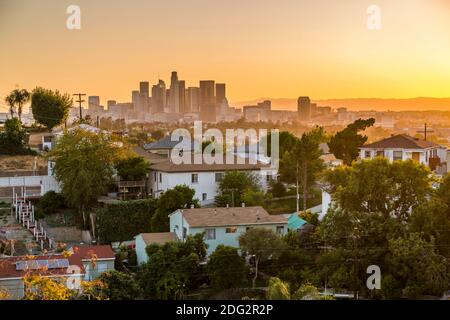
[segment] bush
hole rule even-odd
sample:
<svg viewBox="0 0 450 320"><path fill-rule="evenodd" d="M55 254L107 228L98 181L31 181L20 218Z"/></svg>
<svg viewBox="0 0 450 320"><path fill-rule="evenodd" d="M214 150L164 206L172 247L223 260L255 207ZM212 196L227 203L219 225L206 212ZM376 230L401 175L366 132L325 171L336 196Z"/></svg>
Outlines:
<svg viewBox="0 0 450 320"><path fill-rule="evenodd" d="M207 270L211 285L214 289L221 290L236 287L242 284L246 272L245 261L238 253L236 248L221 245L220 244L211 255L207 265Z"/></svg>
<svg viewBox="0 0 450 320"><path fill-rule="evenodd" d="M63 196L60 194L53 191L49 191L42 196L39 201L36 208L37 210L36 215L39 217L43 217L45 216L54 214L58 212L59 210L67 208L65 204L65 200Z"/></svg>
<svg viewBox="0 0 450 320"><path fill-rule="evenodd" d="M100 239L100 241L105 243L119 241L124 241L132 239L135 236L140 233L152 232L151 221L156 208L157 199L146 199L144 200L124 201L119 203L107 204L97 210L97 228Z"/></svg>

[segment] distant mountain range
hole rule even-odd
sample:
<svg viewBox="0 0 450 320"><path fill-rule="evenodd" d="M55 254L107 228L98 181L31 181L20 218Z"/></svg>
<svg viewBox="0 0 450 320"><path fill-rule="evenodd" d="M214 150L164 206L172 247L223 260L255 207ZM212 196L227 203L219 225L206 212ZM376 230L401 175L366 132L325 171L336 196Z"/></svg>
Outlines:
<svg viewBox="0 0 450 320"><path fill-rule="evenodd" d="M347 107L350 110L368 110L385 111L389 110L394 111L426 111L435 110L450 111L450 98L440 98L418 97L420 98L396 99L370 98L337 99L315 100L311 101L321 106L329 106L333 108ZM258 102L265 100L272 100L272 109L279 110L297 110L297 99L285 98L263 98L254 100L232 103L232 106L238 107L242 107L246 105L254 105Z"/></svg>

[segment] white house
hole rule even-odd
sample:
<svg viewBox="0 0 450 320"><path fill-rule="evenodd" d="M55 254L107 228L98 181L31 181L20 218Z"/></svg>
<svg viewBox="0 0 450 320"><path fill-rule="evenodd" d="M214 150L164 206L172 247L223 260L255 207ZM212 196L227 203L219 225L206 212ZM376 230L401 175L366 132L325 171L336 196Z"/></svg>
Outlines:
<svg viewBox="0 0 450 320"><path fill-rule="evenodd" d="M195 196L200 202L202 206L212 204L217 194L217 187L225 172L234 170L247 172L255 175L259 180L260 186L264 189L266 189L270 180L276 178L277 172L266 165L260 163L256 164L250 164L247 158L246 164L237 164L237 161L233 164L175 164L169 160L162 162L150 165L150 175L149 179L150 193L158 198L162 192L180 185L185 185L195 190Z"/></svg>
<svg viewBox="0 0 450 320"><path fill-rule="evenodd" d="M390 161L411 159L428 166L433 170L442 169L442 166L446 166L447 156L446 148L433 142L415 138L405 134L398 134L377 142L365 145L360 148L360 159L372 159L378 156L384 157L390 160Z"/></svg>
<svg viewBox="0 0 450 320"><path fill-rule="evenodd" d="M204 208L180 209L169 215L170 221L170 230L175 233L178 239L185 240L187 236L205 232L205 242L208 246L208 254L212 253L218 245L222 244L233 247L239 248L239 236L251 228L260 227L269 228L280 235L285 235L288 231L288 219L283 215L270 215L266 210L261 207L232 207L228 208Z"/></svg>
<svg viewBox="0 0 450 320"><path fill-rule="evenodd" d="M148 262L148 256L146 251L146 247L151 244L163 245L168 242L177 240L176 234L172 232L162 232L160 233L144 233L138 234L135 238L135 248L137 257L137 261L138 265Z"/></svg>

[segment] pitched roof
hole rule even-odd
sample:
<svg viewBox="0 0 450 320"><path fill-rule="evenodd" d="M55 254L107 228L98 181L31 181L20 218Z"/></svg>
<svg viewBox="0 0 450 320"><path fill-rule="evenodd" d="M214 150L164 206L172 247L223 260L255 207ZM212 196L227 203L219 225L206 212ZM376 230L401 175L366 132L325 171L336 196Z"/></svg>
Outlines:
<svg viewBox="0 0 450 320"><path fill-rule="evenodd" d="M438 144L430 141L426 141L421 139L415 138L405 134L398 134L400 135L395 135L385 139L369 144L363 146L360 148L369 148L384 149L389 148L410 149L427 149L429 148L442 147Z"/></svg>
<svg viewBox="0 0 450 320"><path fill-rule="evenodd" d="M162 245L168 242L173 241L177 239L176 234L173 232L162 232L158 233L142 233L137 236L141 236L143 240L146 245L153 244L158 244Z"/></svg>
<svg viewBox="0 0 450 320"><path fill-rule="evenodd" d="M279 224L287 224L287 218L282 215L270 215L263 207L233 207L229 208L205 208L183 209L179 209L188 223L190 227L227 226L250 225Z"/></svg>
<svg viewBox="0 0 450 320"><path fill-rule="evenodd" d="M139 156L144 158L146 160L151 164L153 164L167 161L167 157L165 157L155 153L145 151L142 147L138 146L134 146L136 147L133 147L133 151Z"/></svg>
<svg viewBox="0 0 450 320"><path fill-rule="evenodd" d="M172 141L172 140L171 136L167 136L155 142L149 143L144 145L144 149L147 150L152 150L167 149L172 150L175 146L179 145L179 147L185 150L193 150L196 144L195 140L188 139L186 138L180 137L178 141Z"/></svg>
<svg viewBox="0 0 450 320"><path fill-rule="evenodd" d="M100 246L79 246L73 248L73 254L67 257L61 254L54 254L35 256L20 256L4 258L0 258L0 279L11 278L19 278L23 277L27 274L34 273L46 276L67 276L67 268L44 269L36 270L17 270L16 263L21 261L40 260L45 260L66 259L69 261L69 265L76 265L80 267L81 272L84 272L82 260L93 260L112 259L116 256L109 245L104 245Z"/></svg>

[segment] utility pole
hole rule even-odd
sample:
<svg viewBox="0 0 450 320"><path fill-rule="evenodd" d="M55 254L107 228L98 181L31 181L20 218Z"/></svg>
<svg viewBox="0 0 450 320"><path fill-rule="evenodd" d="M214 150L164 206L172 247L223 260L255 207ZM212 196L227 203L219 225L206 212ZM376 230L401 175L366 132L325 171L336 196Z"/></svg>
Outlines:
<svg viewBox="0 0 450 320"><path fill-rule="evenodd" d="M357 253L358 248L358 244L357 242L359 238L359 228L357 224L359 224L359 219L357 219L353 221L354 224L352 237L353 239L353 266L354 288L354 299L358 301L358 285L359 279L358 281L359 271L359 259Z"/></svg>
<svg viewBox="0 0 450 320"><path fill-rule="evenodd" d="M232 207L235 207L234 198L234 192L239 190L236 188L228 188L223 190L227 192L229 191L231 192L232 200Z"/></svg>
<svg viewBox="0 0 450 320"><path fill-rule="evenodd" d="M82 102L85 102L85 100L81 98L84 96L86 96L86 94L82 93L74 93L73 96L77 96L78 98L78 100L74 101L79 103L79 112L80 122L83 119L82 114Z"/></svg>
<svg viewBox="0 0 450 320"><path fill-rule="evenodd" d="M424 140L427 141L427 134L430 133L435 132L432 130L428 129L426 122L424 125L424 130L422 131L416 131L419 133L423 133L424 135Z"/></svg>

